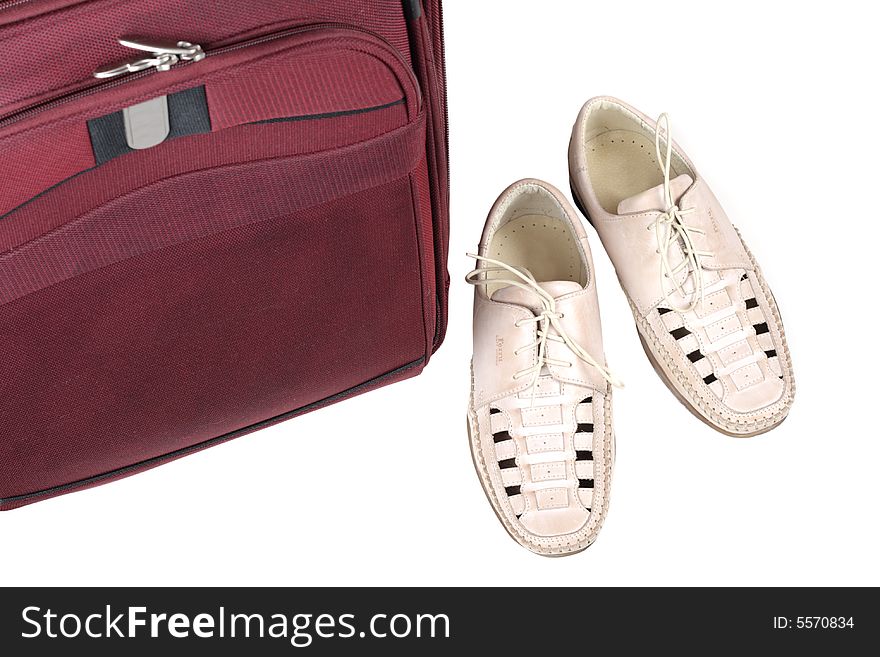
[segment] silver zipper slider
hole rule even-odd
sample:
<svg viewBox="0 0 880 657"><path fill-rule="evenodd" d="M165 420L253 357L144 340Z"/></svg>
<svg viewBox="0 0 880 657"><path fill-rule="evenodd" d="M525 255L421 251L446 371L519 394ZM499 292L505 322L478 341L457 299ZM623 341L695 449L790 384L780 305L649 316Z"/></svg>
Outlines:
<svg viewBox="0 0 880 657"><path fill-rule="evenodd" d="M175 42L164 40L151 39L129 36L125 36L118 39L119 43L128 48L158 55L175 55L182 61L200 61L205 58L205 53L200 45L193 44L186 41L179 41Z"/></svg>
<svg viewBox="0 0 880 657"><path fill-rule="evenodd" d="M100 79L112 78L120 75L142 71L153 68L159 71L168 71L175 65L182 61L193 62L200 61L205 58L206 54L200 45L184 41L173 42L169 41L128 36L118 38L119 43L127 48L151 54L151 56L130 60L102 68L94 73L94 77Z"/></svg>

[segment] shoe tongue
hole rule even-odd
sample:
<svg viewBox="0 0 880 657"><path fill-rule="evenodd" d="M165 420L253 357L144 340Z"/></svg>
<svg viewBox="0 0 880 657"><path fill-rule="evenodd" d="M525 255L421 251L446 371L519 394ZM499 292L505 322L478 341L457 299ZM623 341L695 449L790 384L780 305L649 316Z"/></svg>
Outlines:
<svg viewBox="0 0 880 657"><path fill-rule="evenodd" d="M493 301L518 305L528 308L533 312L540 313L543 308L539 295L533 291L514 286L509 286L497 290L492 296ZM543 289L556 299L571 293L580 291L584 288L577 283L572 281L552 281L538 283Z"/></svg>
<svg viewBox="0 0 880 657"><path fill-rule="evenodd" d="M664 188L662 184L620 202L617 211L617 215L622 215L652 211L664 211L666 207ZM687 174L682 174L671 181L671 189L675 203L679 202L681 198L693 183L693 179Z"/></svg>

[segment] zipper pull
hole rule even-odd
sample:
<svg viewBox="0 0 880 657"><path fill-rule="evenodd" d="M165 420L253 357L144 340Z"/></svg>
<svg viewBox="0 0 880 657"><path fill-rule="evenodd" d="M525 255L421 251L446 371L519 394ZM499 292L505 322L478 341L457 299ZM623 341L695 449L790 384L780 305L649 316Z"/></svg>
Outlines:
<svg viewBox="0 0 880 657"><path fill-rule="evenodd" d="M94 73L94 78L103 79L116 77L120 75L142 71L153 68L159 71L167 71L177 64L183 61L194 62L200 61L205 58L206 54L200 45L184 41L173 42L164 40L146 39L138 37L125 36L118 39L119 43L125 47L135 50L152 54L148 57L134 59L102 68Z"/></svg>
<svg viewBox="0 0 880 657"><path fill-rule="evenodd" d="M120 45L132 49L150 53L157 55L175 55L182 61L200 61L205 58L205 53L200 45L193 44L186 41L181 41L173 42L165 40L154 40L137 37L128 36L124 36L118 39Z"/></svg>

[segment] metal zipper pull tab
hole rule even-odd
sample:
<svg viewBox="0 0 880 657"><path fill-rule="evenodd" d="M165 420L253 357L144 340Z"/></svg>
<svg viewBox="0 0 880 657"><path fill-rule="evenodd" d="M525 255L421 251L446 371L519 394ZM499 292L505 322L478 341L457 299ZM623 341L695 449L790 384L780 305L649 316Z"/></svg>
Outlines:
<svg viewBox="0 0 880 657"><path fill-rule="evenodd" d="M151 39L129 36L124 36L118 39L119 43L124 46L132 49L159 55L165 54L170 55L176 55L180 61L200 61L205 58L205 53L200 45L195 44L185 41L179 41L175 42L164 40Z"/></svg>
<svg viewBox="0 0 880 657"><path fill-rule="evenodd" d="M120 75L142 71L153 68L159 71L168 71L175 65L182 61L193 62L200 61L205 58L206 54L200 45L184 41L177 42L128 36L118 38L120 44L131 49L151 54L151 56L126 61L101 68L94 73L94 78L103 79L116 77Z"/></svg>

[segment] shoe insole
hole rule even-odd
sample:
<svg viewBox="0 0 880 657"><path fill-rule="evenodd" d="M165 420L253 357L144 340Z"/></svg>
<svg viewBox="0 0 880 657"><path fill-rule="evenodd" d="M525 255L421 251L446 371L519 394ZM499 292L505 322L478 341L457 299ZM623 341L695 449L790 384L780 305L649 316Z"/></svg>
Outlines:
<svg viewBox="0 0 880 657"><path fill-rule="evenodd" d="M532 214L526 209L522 209L495 232L490 247L490 257L500 260L512 266L524 268L531 272L538 282L557 281L573 281L585 286L587 275L581 263L581 255L574 235L565 223L544 214ZM489 285L487 291L490 296L501 286Z"/></svg>
<svg viewBox="0 0 880 657"><path fill-rule="evenodd" d="M613 130L601 134L586 142L587 164L593 189L600 204L607 213L616 214L620 202L663 183L663 174L656 158L654 142L641 133L625 130ZM672 170L672 178L677 177L678 173Z"/></svg>

